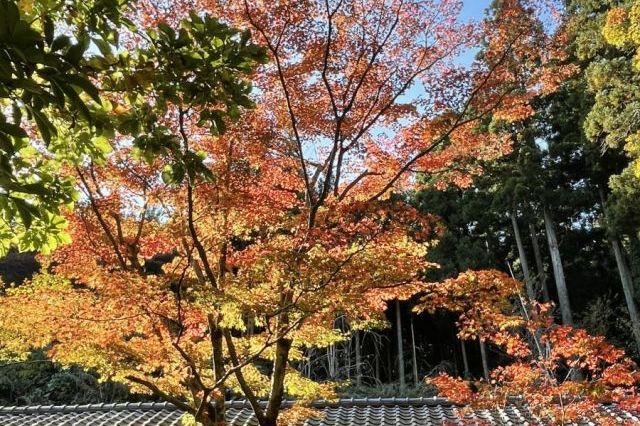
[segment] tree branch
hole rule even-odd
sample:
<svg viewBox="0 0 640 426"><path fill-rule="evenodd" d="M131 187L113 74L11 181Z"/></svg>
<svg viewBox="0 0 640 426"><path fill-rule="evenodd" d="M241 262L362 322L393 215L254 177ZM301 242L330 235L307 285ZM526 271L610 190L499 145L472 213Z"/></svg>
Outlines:
<svg viewBox="0 0 640 426"><path fill-rule="evenodd" d="M170 395L163 391L151 382L141 378L131 375L127 375L125 378L130 381L143 386L150 390L153 394L172 404L178 408L192 415L196 413L195 409L186 403L179 399Z"/></svg>
<svg viewBox="0 0 640 426"><path fill-rule="evenodd" d="M436 140L433 144L419 152L400 168L396 173L378 193L368 200L371 201L378 198L394 185L401 176L418 160L431 152L441 144L456 130L460 127L485 115L490 111L497 107L506 94L505 92L494 105L489 110L465 120L463 119L470 107L472 102L480 91L487 83L492 75L505 60L513 45L519 37L515 37L505 50L498 61L493 65L481 83L471 93L465 103L462 110L454 122L447 131Z"/></svg>
<svg viewBox="0 0 640 426"><path fill-rule="evenodd" d="M227 344L228 352L234 367L236 367L234 371L237 380L245 396L249 402L258 420L259 424L263 424L264 420L264 412L261 407L255 394L251 388L247 383L241 368L238 367L240 364L230 330L225 330L223 333Z"/></svg>
<svg viewBox="0 0 640 426"><path fill-rule="evenodd" d="M96 217L112 246L119 263L122 269L126 271L127 267L126 262L119 249L118 243L112 233L110 228L104 219L102 215L88 183L78 165L75 168L81 182L85 188L91 207Z"/></svg>
<svg viewBox="0 0 640 426"><path fill-rule="evenodd" d="M250 23L261 35L267 44L268 49L271 51L276 63L278 78L284 93L289 117L291 122L292 128L297 146L297 152L300 163L305 185L307 202L311 206L313 198L313 189L310 185L309 178L303 151L303 147L297 124L297 118L294 112L288 87L285 80L284 73L278 52L278 48L281 40L278 40L278 45L274 46L264 30L253 18L251 14L249 5L247 0L244 0L246 14Z"/></svg>
<svg viewBox="0 0 640 426"><path fill-rule="evenodd" d="M213 287L217 289L217 281L209 262L204 246L200 240L195 226L193 214L194 212L193 189L193 183L189 172L187 175L187 223L189 232L204 268L207 278ZM179 109L178 117L179 119L179 131L184 145L185 153L189 151L189 140L184 127L184 121L185 111Z"/></svg>

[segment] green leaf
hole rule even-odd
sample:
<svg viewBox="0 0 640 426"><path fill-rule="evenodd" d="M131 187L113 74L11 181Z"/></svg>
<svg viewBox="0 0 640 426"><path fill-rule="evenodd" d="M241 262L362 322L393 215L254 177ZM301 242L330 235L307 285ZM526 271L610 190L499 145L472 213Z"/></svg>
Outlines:
<svg viewBox="0 0 640 426"><path fill-rule="evenodd" d="M2 155L2 151L10 156L12 156L15 152L15 148L11 140L6 134L0 133L0 163L4 169L8 169L10 166L10 161L8 156ZM3 174L6 170L2 170Z"/></svg>
<svg viewBox="0 0 640 426"><path fill-rule="evenodd" d="M162 179L165 184L172 184L174 183L173 172L172 167L169 165L165 165L162 171L161 175Z"/></svg>
<svg viewBox="0 0 640 426"><path fill-rule="evenodd" d="M45 196L49 195L49 191L40 183L35 183L33 184L28 184L22 185L22 191L26 193L42 196L44 197Z"/></svg>
<svg viewBox="0 0 640 426"><path fill-rule="evenodd" d="M175 31L170 26L165 23L159 23L158 25L158 29L163 33L167 35L169 39L173 40L176 36Z"/></svg>
<svg viewBox="0 0 640 426"><path fill-rule="evenodd" d="M41 86L31 79L24 79L20 80L15 83L16 87L18 87L37 95L42 95L44 92Z"/></svg>
<svg viewBox="0 0 640 426"><path fill-rule="evenodd" d="M112 51L111 46L109 43L102 39L97 37L92 39L94 43L98 48L103 56L108 56L112 55Z"/></svg>
<svg viewBox="0 0 640 426"><path fill-rule="evenodd" d="M101 153L106 154L112 151L112 148L107 137L103 136L99 136L94 138L93 139L93 144Z"/></svg>
<svg viewBox="0 0 640 426"><path fill-rule="evenodd" d="M24 21L18 21L15 26L13 30L12 36L14 44L18 45L23 47L42 40L42 38L40 34L29 26L29 24Z"/></svg>
<svg viewBox="0 0 640 426"><path fill-rule="evenodd" d="M226 131L226 125L223 118L221 113L217 111L212 115L212 119L215 125L217 132L218 135L223 135Z"/></svg>
<svg viewBox="0 0 640 426"><path fill-rule="evenodd" d="M55 131L55 129L48 119L39 111L35 109L30 109L30 110L37 125L40 134L46 144L50 144L52 135L52 130Z"/></svg>
<svg viewBox="0 0 640 426"><path fill-rule="evenodd" d="M12 115L14 124L19 125L20 125L22 117L22 110L15 104L13 105L12 106Z"/></svg>
<svg viewBox="0 0 640 426"><path fill-rule="evenodd" d="M66 85L61 85L61 88L68 98L71 103L80 114L87 122L91 122L92 120L91 114L84 101L80 97L73 87Z"/></svg>
<svg viewBox="0 0 640 426"><path fill-rule="evenodd" d="M179 31L177 40L176 41L175 46L177 49L190 45L192 41L186 29L182 28Z"/></svg>
<svg viewBox="0 0 640 426"><path fill-rule="evenodd" d="M247 29L243 31L242 31L240 43L242 46L246 46L251 36L251 31Z"/></svg>
<svg viewBox="0 0 640 426"><path fill-rule="evenodd" d="M45 15L43 26L45 36L45 40L48 45L51 45L54 39L54 25L50 17L46 16Z"/></svg>
<svg viewBox="0 0 640 426"><path fill-rule="evenodd" d="M12 32L20 18L19 10L15 2L3 2L6 9L6 14L4 18L7 29Z"/></svg>
<svg viewBox="0 0 640 426"><path fill-rule="evenodd" d="M75 86L79 88L89 95L96 103L101 103L98 89L94 86L92 82L88 80L88 79L76 74L69 74L64 77L66 81Z"/></svg>
<svg viewBox="0 0 640 426"><path fill-rule="evenodd" d="M55 52L56 51L63 49L71 45L71 40L68 36L64 35L59 35L61 36L56 37L51 44L51 51Z"/></svg>
<svg viewBox="0 0 640 426"><path fill-rule="evenodd" d="M73 45L69 48L64 56L66 60L70 63L74 65L78 65L88 47L88 42L84 39L80 39L77 44Z"/></svg>
<svg viewBox="0 0 640 426"><path fill-rule="evenodd" d="M36 207L33 206L26 202L25 200L17 198L12 198L13 202L15 206L18 211L20 218L26 229L30 228L34 218L40 215Z"/></svg>
<svg viewBox="0 0 640 426"><path fill-rule="evenodd" d="M12 123L7 122L3 121L0 121L0 132L2 132L16 138L23 138L27 137L27 133L19 126Z"/></svg>

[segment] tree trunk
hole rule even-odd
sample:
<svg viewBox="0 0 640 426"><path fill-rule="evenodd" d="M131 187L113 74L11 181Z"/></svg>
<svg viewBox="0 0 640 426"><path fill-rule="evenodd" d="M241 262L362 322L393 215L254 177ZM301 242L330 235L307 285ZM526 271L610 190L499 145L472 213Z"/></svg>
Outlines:
<svg viewBox="0 0 640 426"><path fill-rule="evenodd" d="M214 404L209 404L203 411L201 415L196 419L198 423L204 426L226 426L226 421L224 418L220 419L218 412Z"/></svg>
<svg viewBox="0 0 640 426"><path fill-rule="evenodd" d="M289 355L292 344L292 339L285 337L289 326L289 317L286 312L282 312L278 315L276 327L277 337L274 350L274 356L269 393L269 397L263 418L257 418L261 426L277 426L277 421L280 411L285 391L284 384ZM280 306L287 306L291 301L290 295L283 292L281 295Z"/></svg>
<svg viewBox="0 0 640 426"><path fill-rule="evenodd" d="M351 378L352 358L352 338L344 341L343 349L344 365L344 372L341 377L345 377L349 382ZM346 321L346 317L344 315L340 315L339 320L340 325L339 329L343 334L347 332L349 328ZM337 346L338 359L340 359L340 346ZM338 366L338 373L340 376L340 370Z"/></svg>
<svg viewBox="0 0 640 426"><path fill-rule="evenodd" d="M396 329L398 364L398 370L399 384L401 389L405 389L405 374L404 355L403 348L402 327L400 305L400 301L396 298Z"/></svg>
<svg viewBox="0 0 640 426"><path fill-rule="evenodd" d="M380 342L378 338L374 338L374 349L375 355L374 364L376 383L377 384L381 383L381 370L380 359L382 355L380 349Z"/></svg>
<svg viewBox="0 0 640 426"><path fill-rule="evenodd" d="M534 223L529 223L529 232L534 254L538 276L539 282L542 290L543 302L549 302L550 298L547 282L547 277L544 268L544 264L542 258L541 252L535 227Z"/></svg>
<svg viewBox="0 0 640 426"><path fill-rule="evenodd" d="M510 214L511 220L515 238L520 260L521 268L522 269L527 296L531 301L536 299L530 272L527 259L526 254L522 240L515 212Z"/></svg>
<svg viewBox="0 0 640 426"><path fill-rule="evenodd" d="M631 273L628 266L620 241L615 237L608 237L613 250L622 286L625 299L630 317L634 339L637 347L640 351L640 317L637 306L634 299L634 287ZM607 224L607 214L605 204L605 196L603 188L599 188L599 192L604 219Z"/></svg>
<svg viewBox="0 0 640 426"><path fill-rule="evenodd" d="M332 343L327 348L327 363L328 371L330 379L335 380L337 377L337 364L336 345Z"/></svg>
<svg viewBox="0 0 640 426"><path fill-rule="evenodd" d="M361 354L361 348L360 335L360 331L356 330L355 333L355 351L356 385L361 387L362 381L362 377Z"/></svg>
<svg viewBox="0 0 640 426"><path fill-rule="evenodd" d="M383 346L386 348L387 363L386 364L388 374L386 378L388 382L392 382L393 381L394 373L395 373L393 369L394 367L392 352L392 344L388 344Z"/></svg>
<svg viewBox="0 0 640 426"><path fill-rule="evenodd" d="M463 375L465 379L469 379L470 378L470 374L468 361L465 343L464 340L460 339L459 338L461 350L464 370Z"/></svg>
<svg viewBox="0 0 640 426"><path fill-rule="evenodd" d="M225 371L223 353L223 333L218 324L218 319L214 318L214 316L210 314L208 317L208 323L210 330L210 341L212 348L212 367L214 374L214 379L216 382L224 376ZM224 385L220 387L221 397L214 400L212 409L208 413L214 425L225 425L225 410L224 399L225 389Z"/></svg>
<svg viewBox="0 0 640 426"><path fill-rule="evenodd" d="M628 265L630 272L631 276L640 276L640 239L638 233L634 233L628 236L629 240L628 241L628 261L629 259Z"/></svg>
<svg viewBox="0 0 640 426"><path fill-rule="evenodd" d="M610 240L614 253L621 281L626 302L631 321L633 334L637 346L640 351L640 317L637 306L634 299L633 281L620 243L617 238L610 238Z"/></svg>
<svg viewBox="0 0 640 426"><path fill-rule="evenodd" d="M550 213L546 207L543 209L545 227L552 263L556 285L563 324L573 326L573 321L568 292L566 284L564 272L558 245L557 238L553 222Z"/></svg>
<svg viewBox="0 0 640 426"><path fill-rule="evenodd" d="M483 371L483 375L486 381L489 382L490 378L488 363L487 355L486 350L486 346L485 341L481 338L479 338L479 341L481 356Z"/></svg>
<svg viewBox="0 0 640 426"><path fill-rule="evenodd" d="M304 365L304 373L305 377L311 379L311 366L312 362L313 348L309 348L305 350L306 357Z"/></svg>
<svg viewBox="0 0 640 426"><path fill-rule="evenodd" d="M419 383L417 360L414 325L413 316L411 314L410 321L411 338L412 344L412 365L414 384L417 387Z"/></svg>
<svg viewBox="0 0 640 426"><path fill-rule="evenodd" d="M277 341L275 351L275 358L272 371L271 384L269 395L269 400L267 406L263 423L261 426L277 426L277 421L284 395L284 381L286 373L287 362L292 343L290 339L282 338Z"/></svg>

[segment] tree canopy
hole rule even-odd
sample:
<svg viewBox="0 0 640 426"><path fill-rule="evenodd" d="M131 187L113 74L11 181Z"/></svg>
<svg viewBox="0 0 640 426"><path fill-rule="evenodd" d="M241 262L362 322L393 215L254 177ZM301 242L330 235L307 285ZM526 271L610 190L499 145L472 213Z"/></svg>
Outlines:
<svg viewBox="0 0 640 426"><path fill-rule="evenodd" d="M493 372L497 385L461 393L467 403L486 404L521 392L541 415L578 418L605 398L637 405L632 391L638 380L633 362L619 349L566 323L566 289L553 218L566 217L569 228L578 218L566 212L580 204L582 212L600 202L585 171L588 156L569 130L574 111L585 112L575 88L592 81L567 46L576 36L564 11L525 0L496 0L481 22L464 22L459 1L248 1L16 2L0 0L6 25L0 27L0 92L3 103L0 127L2 169L3 247L39 251L43 271L22 285L5 288L0 299L0 352L19 361L38 348L60 366L82 366L105 379L173 403L203 425L224 424L224 399L231 392L247 398L260 425L292 424L310 414L305 401L335 397L340 382L314 380L300 368L311 350L324 350L384 324L389 300L415 301L415 312L453 311L460 339L486 342L502 349L509 362ZM512 224L523 270L527 259L517 225L523 217L546 230L565 325L554 324L551 305L536 300L544 282L525 273L525 285L499 271L506 242L488 235ZM461 382L441 376L432 381L446 395L462 390ZM603 32L613 52L615 30L609 14ZM459 56L473 48L479 52L471 65L461 65ZM298 399L294 409L280 413L286 395ZM439 239L460 253L437 254ZM553 207L552 198L562 197L571 208ZM545 405L560 398L561 414ZM560 21L548 28L549 13Z"/></svg>

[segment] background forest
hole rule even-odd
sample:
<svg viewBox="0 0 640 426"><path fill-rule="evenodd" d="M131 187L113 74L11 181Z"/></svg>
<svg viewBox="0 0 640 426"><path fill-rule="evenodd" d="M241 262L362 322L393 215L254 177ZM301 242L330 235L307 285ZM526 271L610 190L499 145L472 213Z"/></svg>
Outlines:
<svg viewBox="0 0 640 426"><path fill-rule="evenodd" d="M532 100L533 115L506 127L513 138L513 150L498 159L481 159L474 165L483 171L466 185L441 187L439 175L455 172L448 163L442 170L418 176L423 188L397 195L421 213L435 215L441 233L436 244L428 250L427 261L439 264L439 268L425 270L423 280L439 283L469 270L497 269L525 283L528 295L534 299L554 302L556 322L586 329L590 334L606 336L607 341L625 350L634 361L640 361L640 314L637 309L640 284L640 83L638 48L640 40L640 3L632 0L567 0L562 28L566 33L566 63L577 69L554 93ZM346 396L431 396L437 389L422 380L442 372L474 380L489 379L489 371L501 365L507 356L500 346L477 339L460 340L457 315L443 309L416 314L419 297L406 300L388 302L385 326L370 330L352 329L348 319L337 316L334 327L350 337L322 348L308 348L302 360L295 360L296 368L306 377L319 381L347 380L339 392ZM42 351L33 351L26 360L0 360L0 405L106 402L146 399L123 384L100 380L97 372L80 366L63 366L48 360ZM35 253L19 253L13 250L0 260L0 272L5 286L20 285L41 269ZM160 273L162 266L173 261L172 253L157 253L144 264L146 274ZM488 13L492 15L502 2L496 0Z"/></svg>

